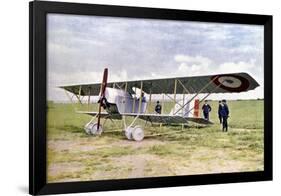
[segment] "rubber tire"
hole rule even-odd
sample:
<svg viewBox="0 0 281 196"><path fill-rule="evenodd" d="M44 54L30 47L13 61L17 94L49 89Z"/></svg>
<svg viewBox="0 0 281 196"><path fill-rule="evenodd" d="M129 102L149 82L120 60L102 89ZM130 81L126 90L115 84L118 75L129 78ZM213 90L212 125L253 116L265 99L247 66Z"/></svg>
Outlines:
<svg viewBox="0 0 281 196"><path fill-rule="evenodd" d="M136 141L142 141L144 137L144 131L140 126L136 126L136 128L135 126L132 132L132 138Z"/></svg>
<svg viewBox="0 0 281 196"><path fill-rule="evenodd" d="M85 129L86 134L91 135L93 135L91 133L91 129L94 123L93 122L89 122L91 123L87 123L84 127L84 131Z"/></svg>
<svg viewBox="0 0 281 196"><path fill-rule="evenodd" d="M91 123L86 124L84 128L84 129L87 134L96 135L101 135L101 134L103 131L102 125L100 123L99 130L97 130L97 123L95 122L96 123L91 122Z"/></svg>

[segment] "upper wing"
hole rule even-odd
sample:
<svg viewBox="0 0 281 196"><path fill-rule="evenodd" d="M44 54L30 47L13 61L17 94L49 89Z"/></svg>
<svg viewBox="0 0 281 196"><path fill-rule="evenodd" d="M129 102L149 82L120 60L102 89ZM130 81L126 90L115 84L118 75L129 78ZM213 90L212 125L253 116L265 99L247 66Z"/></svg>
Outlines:
<svg viewBox="0 0 281 196"><path fill-rule="evenodd" d="M143 84L143 91L153 94L174 94L175 81L177 81L177 92L181 93L185 90L187 90L189 94L199 93L221 93L242 92L252 90L259 86L256 80L246 73L234 73L230 74L221 74L217 75L197 76L188 77L168 78L159 79L143 80L131 81L115 82L108 82L107 87L119 86L124 88L124 87L127 82L127 88L128 92L134 94L133 87L141 88L141 81ZM66 86L61 86L59 87L78 95L79 94L83 96L88 95L98 95L100 91L100 83L93 84L82 84Z"/></svg>

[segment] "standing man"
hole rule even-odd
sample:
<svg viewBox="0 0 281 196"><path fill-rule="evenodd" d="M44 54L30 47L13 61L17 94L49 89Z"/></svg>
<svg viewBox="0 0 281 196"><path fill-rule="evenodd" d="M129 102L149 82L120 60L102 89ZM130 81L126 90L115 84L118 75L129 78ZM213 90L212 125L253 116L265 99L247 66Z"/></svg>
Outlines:
<svg viewBox="0 0 281 196"><path fill-rule="evenodd" d="M161 114L162 106L161 106L159 101L157 101L157 103L155 107L155 111L157 114Z"/></svg>
<svg viewBox="0 0 281 196"><path fill-rule="evenodd" d="M222 108L221 112L222 122L222 131L225 132L223 131L227 132L228 130L228 122L227 122L229 115L229 110L228 106L226 102L226 100L222 100Z"/></svg>
<svg viewBox="0 0 281 196"><path fill-rule="evenodd" d="M218 112L218 116L220 124L222 124L222 118L221 113L223 105L221 100L220 102L219 100Z"/></svg>
<svg viewBox="0 0 281 196"><path fill-rule="evenodd" d="M202 107L204 118L207 120L209 120L209 114L211 111L211 107L208 103L206 99L205 102L205 103Z"/></svg>
<svg viewBox="0 0 281 196"><path fill-rule="evenodd" d="M142 101L142 102L146 102L146 98L143 92L141 93Z"/></svg>

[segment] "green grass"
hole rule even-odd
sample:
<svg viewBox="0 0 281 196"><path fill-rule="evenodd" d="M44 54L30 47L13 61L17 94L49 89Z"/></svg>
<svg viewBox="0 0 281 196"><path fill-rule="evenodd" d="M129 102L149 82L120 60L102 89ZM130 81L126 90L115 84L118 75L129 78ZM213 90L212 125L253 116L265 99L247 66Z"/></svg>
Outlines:
<svg viewBox="0 0 281 196"><path fill-rule="evenodd" d="M229 101L228 103L230 110L229 127L229 132L223 133L217 117L217 102L211 101L210 103L213 109L210 118L215 124L211 126L199 126L191 125L183 128L180 126L163 126L146 124L141 120L137 120L137 124L142 125L145 130L146 138L141 142L128 141L120 130L122 130L121 121L107 121L102 136L90 136L85 134L83 127L92 118L86 115L76 114L74 110L97 110L97 104L88 105L79 105L48 103L47 125L48 149L47 157L48 173L47 178L48 182L56 182L111 179L131 178L152 176L185 175L208 173L234 172L263 170L263 100L249 100L245 101ZM167 101L164 105L164 112L168 114L174 104ZM126 119L129 123L133 119L128 117ZM153 111L153 103L148 111Z"/></svg>

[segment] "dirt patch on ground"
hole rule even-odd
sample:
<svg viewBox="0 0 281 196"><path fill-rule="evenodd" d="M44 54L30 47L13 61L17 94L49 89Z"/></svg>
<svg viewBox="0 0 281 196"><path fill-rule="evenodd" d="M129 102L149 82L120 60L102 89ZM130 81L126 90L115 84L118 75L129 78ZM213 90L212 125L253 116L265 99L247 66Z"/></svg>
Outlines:
<svg viewBox="0 0 281 196"><path fill-rule="evenodd" d="M112 145L121 146L119 147L129 146L136 149L140 148L149 147L156 145L159 145L164 144L166 143L158 140L156 140L146 139L140 142L138 142L131 140L123 139L125 140L118 141L113 143Z"/></svg>
<svg viewBox="0 0 281 196"><path fill-rule="evenodd" d="M111 160L121 167L126 167L130 166L132 169L129 174L128 177L131 178L135 178L142 177L144 176L146 167L149 162L154 161L152 162L162 161L161 159L153 155L144 154L140 155L129 155L116 158L112 158Z"/></svg>
<svg viewBox="0 0 281 196"><path fill-rule="evenodd" d="M78 162L74 163L76 162L73 162L69 163L60 163L52 164L49 166L48 167L48 175L55 176L59 175L63 173L69 173L78 172L82 170L80 169L84 166L80 163Z"/></svg>
<svg viewBox="0 0 281 196"><path fill-rule="evenodd" d="M197 148L196 153L192 153L191 157L188 159L179 159L176 164L174 170L177 176L178 175L188 175L195 174L218 173L235 172L242 171L246 171L257 170L258 168L253 169L252 167L253 163L250 161L236 160L230 159L230 154L234 152L231 151L226 149L213 150L202 148L204 149L198 149Z"/></svg>
<svg viewBox="0 0 281 196"><path fill-rule="evenodd" d="M95 141L87 139L80 139L78 140L71 140L73 141L65 140L52 140L48 141L48 147L50 150L57 151L66 151L79 152L83 152L92 151L98 149L107 147L111 147L113 145L108 144L106 145L100 144L96 144Z"/></svg>

